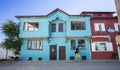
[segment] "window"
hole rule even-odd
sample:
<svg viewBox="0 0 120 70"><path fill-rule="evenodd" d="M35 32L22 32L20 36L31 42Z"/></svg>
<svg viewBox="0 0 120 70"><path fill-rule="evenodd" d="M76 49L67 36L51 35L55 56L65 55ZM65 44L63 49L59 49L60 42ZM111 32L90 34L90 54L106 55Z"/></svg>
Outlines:
<svg viewBox="0 0 120 70"><path fill-rule="evenodd" d="M85 40L78 40L78 44L79 50L81 48L85 48Z"/></svg>
<svg viewBox="0 0 120 70"><path fill-rule="evenodd" d="M41 50L43 49L42 42L41 40L28 40L28 49L30 50L34 50L32 49L36 50L34 49Z"/></svg>
<svg viewBox="0 0 120 70"><path fill-rule="evenodd" d="M63 32L63 23L59 23L59 32Z"/></svg>
<svg viewBox="0 0 120 70"><path fill-rule="evenodd" d="M42 50L43 49L42 45L42 41L41 40L37 40L36 46L37 48L35 49Z"/></svg>
<svg viewBox="0 0 120 70"><path fill-rule="evenodd" d="M98 51L106 51L107 50L106 43L95 43L95 50Z"/></svg>
<svg viewBox="0 0 120 70"><path fill-rule="evenodd" d="M118 23L114 23L115 32L116 31L120 31L120 25Z"/></svg>
<svg viewBox="0 0 120 70"><path fill-rule="evenodd" d="M71 24L71 30L85 30L86 29L85 24L85 22L79 21L72 21Z"/></svg>
<svg viewBox="0 0 120 70"><path fill-rule="evenodd" d="M71 49L74 50L75 50L76 46L75 48L76 44L75 40L71 40Z"/></svg>
<svg viewBox="0 0 120 70"><path fill-rule="evenodd" d="M113 51L112 43L104 42L96 42L92 43L92 51Z"/></svg>
<svg viewBox="0 0 120 70"><path fill-rule="evenodd" d="M28 40L28 49L34 49L34 42L36 41L32 40Z"/></svg>
<svg viewBox="0 0 120 70"><path fill-rule="evenodd" d="M105 31L105 27L104 23L96 23L94 24L95 30L96 31Z"/></svg>
<svg viewBox="0 0 120 70"><path fill-rule="evenodd" d="M38 31L38 26L40 25L36 22L25 22L24 25L24 31Z"/></svg>
<svg viewBox="0 0 120 70"><path fill-rule="evenodd" d="M51 24L51 32L56 32L56 24Z"/></svg>

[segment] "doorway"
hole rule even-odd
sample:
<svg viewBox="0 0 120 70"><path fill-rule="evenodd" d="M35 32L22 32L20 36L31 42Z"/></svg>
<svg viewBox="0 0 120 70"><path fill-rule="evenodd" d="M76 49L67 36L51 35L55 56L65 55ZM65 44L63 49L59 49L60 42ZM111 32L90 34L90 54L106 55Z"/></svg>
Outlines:
<svg viewBox="0 0 120 70"><path fill-rule="evenodd" d="M50 45L50 60L56 60L57 58L57 51L56 47L58 46L54 45Z"/></svg>
<svg viewBox="0 0 120 70"><path fill-rule="evenodd" d="M61 60L65 60L66 58L66 53L65 46L60 46L59 49L59 59Z"/></svg>

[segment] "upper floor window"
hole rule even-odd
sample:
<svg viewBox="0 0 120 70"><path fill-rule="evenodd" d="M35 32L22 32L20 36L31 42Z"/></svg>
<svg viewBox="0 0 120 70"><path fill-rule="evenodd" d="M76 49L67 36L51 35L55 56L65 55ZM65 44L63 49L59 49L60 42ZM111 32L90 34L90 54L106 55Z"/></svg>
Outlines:
<svg viewBox="0 0 120 70"><path fill-rule="evenodd" d="M59 32L63 32L63 23L59 23Z"/></svg>
<svg viewBox="0 0 120 70"><path fill-rule="evenodd" d="M85 24L85 22L79 21L72 21L71 24L71 30L85 30L86 29Z"/></svg>
<svg viewBox="0 0 120 70"><path fill-rule="evenodd" d="M56 24L51 24L51 32L56 32Z"/></svg>
<svg viewBox="0 0 120 70"><path fill-rule="evenodd" d="M105 31L105 27L104 23L96 23L94 24L95 30L96 31Z"/></svg>
<svg viewBox="0 0 120 70"><path fill-rule="evenodd" d="M120 25L118 23L114 23L115 32L116 31L120 31Z"/></svg>
<svg viewBox="0 0 120 70"><path fill-rule="evenodd" d="M25 22L24 25L24 31L37 31L38 29L39 23L35 22Z"/></svg>

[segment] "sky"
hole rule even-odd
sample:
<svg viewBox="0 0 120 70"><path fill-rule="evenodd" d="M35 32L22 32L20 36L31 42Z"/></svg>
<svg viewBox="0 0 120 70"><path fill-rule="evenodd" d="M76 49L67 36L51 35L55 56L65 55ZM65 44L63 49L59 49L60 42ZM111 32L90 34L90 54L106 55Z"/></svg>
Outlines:
<svg viewBox="0 0 120 70"><path fill-rule="evenodd" d="M10 19L14 21L15 22L20 22L17 20L18 19L14 17L17 15L46 15L57 8L59 8L67 13L71 15L77 15L81 13L83 11L113 11L111 12L116 11L116 8L114 0L0 0L0 26L8 19ZM2 32L0 27L0 42L2 42L5 38L4 34Z"/></svg>

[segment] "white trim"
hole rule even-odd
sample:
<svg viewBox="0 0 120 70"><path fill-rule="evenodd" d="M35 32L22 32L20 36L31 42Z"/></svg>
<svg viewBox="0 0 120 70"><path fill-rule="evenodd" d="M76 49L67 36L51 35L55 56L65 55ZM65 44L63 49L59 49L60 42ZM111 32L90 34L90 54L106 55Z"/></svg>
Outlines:
<svg viewBox="0 0 120 70"><path fill-rule="evenodd" d="M106 36L108 35L104 36L92 36L92 38L102 37L105 38L110 38L110 36Z"/></svg>
<svg viewBox="0 0 120 70"><path fill-rule="evenodd" d="M92 52L104 52L113 51L113 46L111 42L108 42L105 41L101 42L95 42L91 43L92 45L91 44ZM96 47L95 48L95 43L105 43L106 44L105 47L106 45L106 50L102 51L103 50L100 51L95 49Z"/></svg>
<svg viewBox="0 0 120 70"><path fill-rule="evenodd" d="M105 29L105 24L103 23L94 23L94 27L95 31L107 31ZM99 28L99 24L101 26L101 30Z"/></svg>
<svg viewBox="0 0 120 70"><path fill-rule="evenodd" d="M115 31L119 31L118 25L120 25L118 23L114 23L114 27Z"/></svg>

